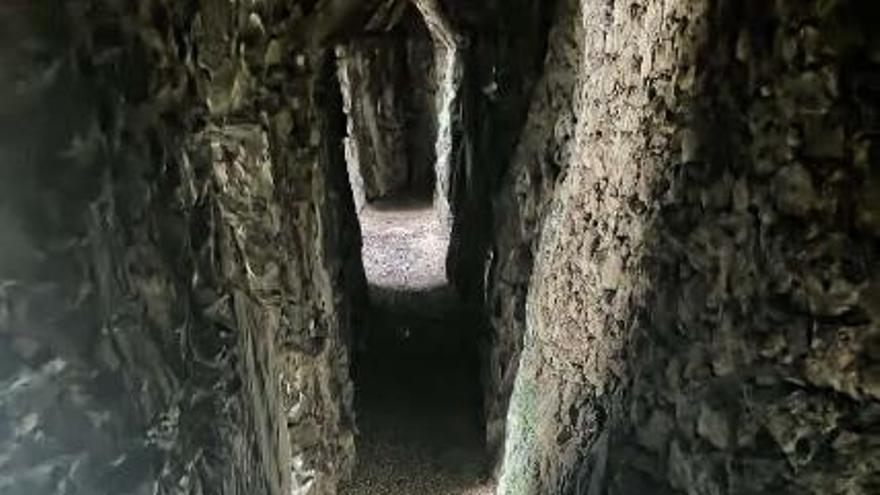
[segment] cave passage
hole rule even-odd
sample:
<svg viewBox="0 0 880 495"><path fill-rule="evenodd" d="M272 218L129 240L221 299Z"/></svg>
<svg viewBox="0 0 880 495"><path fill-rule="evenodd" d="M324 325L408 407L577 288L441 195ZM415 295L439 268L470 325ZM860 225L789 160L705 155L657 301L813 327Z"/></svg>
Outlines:
<svg viewBox="0 0 880 495"><path fill-rule="evenodd" d="M433 289L401 291L374 287L368 333L357 350L353 375L356 389L356 409L358 420L358 463L351 486L341 492L352 494L492 494L488 481L488 466L479 411L481 404L476 347L473 339L476 317L458 304L448 288L442 286Z"/></svg>
<svg viewBox="0 0 880 495"><path fill-rule="evenodd" d="M492 493L486 482L488 464L483 442L478 356L475 336L479 320L478 313L463 306L446 281L444 263L450 235L430 204L393 201L364 207L360 212L363 240L363 259L369 284L370 300L369 316L363 328L358 328L353 371L359 432L358 447L358 464L352 484L345 493L429 494L434 493Z"/></svg>
<svg viewBox="0 0 880 495"><path fill-rule="evenodd" d="M0 3L0 157L0 495L880 495L880 41L879 0L495 0L289 0L283 1L9 0Z"/></svg>
<svg viewBox="0 0 880 495"><path fill-rule="evenodd" d="M394 114L390 109L412 106L412 94L404 104L395 99L402 97L387 86L362 84L362 80L381 79L375 72L384 73L383 63L394 56L377 52L395 48L386 44L363 56L355 46L341 51L340 76L349 123L346 156L362 234L362 257L369 289L369 307L365 321L354 330L353 371L358 432L357 465L352 481L341 492L348 494L491 494L481 412L482 406L477 335L480 321L479 312L462 304L446 278L446 261L450 238L450 225L443 187L449 168L450 105L455 91L451 70L455 55L452 51L438 51L433 72L437 86L425 90L432 102ZM401 125L394 120L427 111L432 125ZM409 51L421 50L425 42L431 43L424 29L418 37L405 43ZM423 144L394 151L393 143L411 143L420 139ZM421 181L396 180L399 175L432 177ZM425 171L425 149L431 149L427 175ZM363 130L381 130L368 137L357 134ZM418 87L419 81L408 80L406 87ZM436 182L440 186L427 189L423 185ZM382 94L361 94L381 88ZM387 138L403 129L405 135Z"/></svg>
<svg viewBox="0 0 880 495"><path fill-rule="evenodd" d="M461 304L446 280L445 259L449 243L448 225L431 203L405 196L364 205L359 214L363 239L363 260L369 285L370 305L367 319L362 328L356 328L353 375L356 389L355 405L358 421L358 466L351 484L343 493L358 494L492 493L487 481L488 460L484 449L478 357L476 339L479 313Z"/></svg>

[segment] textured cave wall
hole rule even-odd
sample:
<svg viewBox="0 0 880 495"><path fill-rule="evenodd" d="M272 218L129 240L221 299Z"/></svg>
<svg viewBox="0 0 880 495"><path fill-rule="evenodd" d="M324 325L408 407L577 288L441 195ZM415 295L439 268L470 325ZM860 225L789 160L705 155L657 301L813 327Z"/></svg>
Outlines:
<svg viewBox="0 0 880 495"><path fill-rule="evenodd" d="M406 67L408 83L403 94L407 111L405 125L410 130L406 135L407 154L409 163L410 190L429 198L434 187L436 154L435 145L438 130L436 100L439 85L435 67L435 44L427 27L420 14L414 7L410 7L410 15L406 15L402 20L402 28L406 34Z"/></svg>
<svg viewBox="0 0 880 495"><path fill-rule="evenodd" d="M460 122L448 189L454 223L448 265L449 274L460 294L471 303L483 304L486 256L493 242L495 214L504 215L502 209L493 207L493 198L498 195L517 143L521 137L534 88L544 66L549 28L554 15L556 1L520 0L503 2L495 0L477 3L447 0L442 3L450 18L449 22L464 40L460 45L462 64L460 107L456 113Z"/></svg>
<svg viewBox="0 0 880 495"><path fill-rule="evenodd" d="M411 6L406 10L397 26L386 32L367 32L353 38L337 49L339 72L348 120L346 152L351 175L355 175L355 194L358 204L407 195L430 198L434 180L434 144L437 131L435 105L436 82L434 75L434 44L418 10Z"/></svg>
<svg viewBox="0 0 880 495"><path fill-rule="evenodd" d="M451 183L454 170L459 166L460 158L465 149L463 138L465 131L463 116L463 101L462 84L465 70L461 54L462 49L467 43L466 37L451 20L448 11L448 5L444 5L440 0L414 0L414 4L429 33L434 47L433 60L433 70L429 77L433 79L431 86L434 98L432 118L435 122L433 148L433 186L432 197L433 209L441 224L445 226L451 226L453 215L451 207L452 193Z"/></svg>
<svg viewBox="0 0 880 495"><path fill-rule="evenodd" d="M265 383L254 382L255 368L273 365L257 327L247 320L263 317L261 305L246 295L252 287L241 275L241 257L228 232L236 227L251 235L252 225L239 225L245 215L220 216L243 191L218 182L230 162L258 170L266 169L259 133L242 132L242 138L213 141L231 154L229 159L213 155L208 141L187 141L190 116L171 107L195 105L182 87L152 85L160 60L165 59L166 82L178 84L187 71L172 48L157 44L147 48L139 36L152 27L150 18L84 3L71 3L68 11L43 4L3 12L10 34L7 55L18 69L6 81L10 106L4 105L3 300L3 423L1 479L4 493L211 493L282 493L289 477L275 464L284 426L260 410L274 408L275 375L267 372ZM272 193L259 175L245 181L257 197ZM180 27L181 19L173 15L168 30ZM244 144L254 152L244 159ZM254 271L262 273L262 263L254 263ZM166 99L155 98L164 89Z"/></svg>
<svg viewBox="0 0 880 495"><path fill-rule="evenodd" d="M548 53L548 40L552 18L569 19L573 9L556 9L557 2L521 0L513 2L485 2L478 5L453 1L443 2L452 27L462 39L458 48L461 61L461 84L453 116L452 155L448 188L453 226L446 270L461 299L488 316L481 326L490 330L481 338L485 420L488 449L498 457L504 436L507 402L512 390L524 328L524 304L543 203L563 163L557 152L539 149L543 142L566 130L557 124L573 111L569 103L574 70L569 46L574 43L574 34L565 22L554 30ZM521 140L523 151L514 159L514 151ZM529 105L534 109L527 124Z"/></svg>
<svg viewBox="0 0 880 495"><path fill-rule="evenodd" d="M305 51L299 35L315 24L297 4L281 9L273 3L204 2L203 9L158 1L133 4L87 0L4 5L0 10L3 67L0 119L0 342L0 492L13 494L72 493L331 493L353 464L353 413L345 343L347 327L358 311L348 295L364 289L356 221L342 161L343 119L339 94L318 89L335 87L331 59L320 50Z"/></svg>
<svg viewBox="0 0 880 495"><path fill-rule="evenodd" d="M508 403L517 373L525 326L525 304L541 227L557 178L570 160L568 144L572 138L576 118L573 100L581 49L578 43L584 39L576 9L572 2L558 2L554 16L559 20L548 34L548 45L543 72L531 95L531 105L518 142L513 142L509 136L501 135L484 137L496 141L485 145L487 150L517 145L509 154L510 163L495 185L496 192L492 196L491 210L494 214L493 238L487 250L488 258L485 273L485 308L492 331L485 360L485 401L487 442L492 452L499 456L503 447ZM507 112L522 111L516 108L508 108Z"/></svg>
<svg viewBox="0 0 880 495"><path fill-rule="evenodd" d="M348 179L342 142L346 126L334 54L327 51L313 58L313 75L307 76L307 93L292 98L308 104L291 113L290 106L281 106L270 127L277 140L276 164L287 164L278 174L288 191L284 194L290 237L280 245L291 247L294 258L287 268L292 290L286 306L284 332L276 342L284 352L285 365L282 371L284 403L293 451L291 468L303 494L333 494L341 480L349 475L355 463L353 393L349 370L349 346L353 326L363 319L366 284L360 253L361 239Z"/></svg>
<svg viewBox="0 0 880 495"><path fill-rule="evenodd" d="M865 2L802 2L679 1L570 3L582 45L571 96L574 118L535 151L560 149L565 162L545 220L527 298L525 341L509 411L504 459L498 493L867 494L880 490L877 450L880 401L877 391L880 327L878 311L877 136L880 42L871 24L878 12ZM519 192L539 203L547 194ZM528 143L523 141L517 155L527 157Z"/></svg>
<svg viewBox="0 0 880 495"><path fill-rule="evenodd" d="M353 169L359 173L362 183L364 200L368 202L398 194L405 190L409 182L409 166L407 152L407 133L405 108L403 104L403 95L406 90L407 82L405 76L405 41L398 36L387 35L360 39L351 42L339 49L340 78L347 96L346 112L349 117L349 129L347 141L347 153Z"/></svg>

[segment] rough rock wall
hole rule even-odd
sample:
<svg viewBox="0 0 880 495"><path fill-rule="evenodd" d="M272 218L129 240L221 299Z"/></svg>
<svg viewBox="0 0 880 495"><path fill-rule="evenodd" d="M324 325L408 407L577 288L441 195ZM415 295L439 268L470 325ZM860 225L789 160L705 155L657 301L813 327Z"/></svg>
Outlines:
<svg viewBox="0 0 880 495"><path fill-rule="evenodd" d="M585 40L574 94L576 122L566 133L570 159L545 222L528 295L525 342L509 413L505 455L498 493L869 494L880 490L877 459L880 400L877 391L879 320L877 309L877 179L878 37L870 24L878 12L867 3L804 1L751 2L681 1L581 2L578 20Z"/></svg>
<svg viewBox="0 0 880 495"><path fill-rule="evenodd" d="M353 463L351 393L344 339L350 306L342 286L361 287L357 227L341 161L342 120L338 95L317 92L318 83L334 88L328 57L304 52L297 26L312 25L299 6L282 9L271 3L204 2L203 9L158 1L133 4L86 0L5 5L0 10L4 65L0 117L0 189L0 355L0 490L4 493L331 493Z"/></svg>
<svg viewBox="0 0 880 495"><path fill-rule="evenodd" d="M452 171L459 165L461 154L464 150L463 136L462 101L461 83L464 69L461 58L460 48L456 45L443 45L438 43L438 48L436 52L436 75L438 86L436 103L438 128L435 146L436 163L434 168L436 177L433 194L433 208L443 228L447 230L453 222L453 215L451 205L451 190Z"/></svg>
<svg viewBox="0 0 880 495"><path fill-rule="evenodd" d="M500 457L508 399L512 391L523 328L522 317L525 299L538 214L533 197L514 194L510 176L524 173L524 167L541 166L525 160L510 165L519 137L539 141L544 120L553 121L562 104L533 117L529 131L523 132L534 87L540 76L547 50L547 38L556 3L536 0L462 2L452 1L438 2L421 2L423 12L457 37L457 49L461 62L458 94L450 111L449 177L441 192L449 198L452 233L447 262L447 274L459 297L477 313L488 315L480 326L481 360L487 447L496 457ZM547 88L536 93L535 99L550 98ZM566 91L555 91L552 98L557 99ZM534 217L527 226L524 215Z"/></svg>
<svg viewBox="0 0 880 495"><path fill-rule="evenodd" d="M460 106L453 115L459 120L449 186L449 194L454 225L452 242L448 259L448 273L460 294L470 303L480 305L484 304L484 290L486 255L492 243L494 214L504 215L493 207L493 198L498 194L526 120L533 89L544 66L548 33L556 1L525 0L505 1L492 0L477 3L446 0L444 4L452 26L466 40L460 44L462 64Z"/></svg>
<svg viewBox="0 0 880 495"><path fill-rule="evenodd" d="M437 119L436 96L438 89L438 79L436 73L436 48L430 32L422 19L420 14L414 7L410 7L412 13L403 18L403 28L406 33L406 66L408 82L404 95L406 102L406 127L411 130L407 134L407 150L410 167L410 189L429 198L435 183L435 173L434 168L436 160L435 144L437 135Z"/></svg>
<svg viewBox="0 0 880 495"><path fill-rule="evenodd" d="M259 132L245 137L254 153L243 159L240 144L220 139L192 144L176 133L190 122L162 122L163 105L191 103L182 95L158 102L154 91L173 88L149 87L156 58L177 55L160 45L149 51L136 35L151 23L142 17L111 10L76 11L86 3L70 4L71 11L50 11L47 3L4 13L10 35L7 55L17 69L5 86L11 101L4 116L3 289L0 335L3 340L3 426L2 486L4 493L204 493L283 493L289 477L276 463L284 426L260 411L274 408L275 375L267 373L263 383L255 380L259 367L272 365L272 357L251 319L264 316L259 300L248 296L252 285L240 273L243 255L232 241L231 229L251 236L255 226L239 224L245 214L232 207L238 196L264 197L272 191L259 175L231 185L221 179L235 160L241 168L266 170ZM228 150L233 159L213 155L212 144ZM166 68L171 75L182 76L183 64ZM261 274L262 263L251 259L254 270ZM134 25L127 32L121 18Z"/></svg>
<svg viewBox="0 0 880 495"><path fill-rule="evenodd" d="M436 126L432 144L434 157L433 170L434 179L432 195L433 209L444 229L451 225L452 217L451 202L451 179L453 170L458 166L459 155L462 150L461 137L463 132L461 87L463 75L463 66L461 58L461 48L465 43L465 39L452 23L443 3L438 0L415 0L413 3L424 22L434 47L432 79L434 101L431 118L435 120Z"/></svg>
<svg viewBox="0 0 880 495"><path fill-rule="evenodd" d="M408 195L430 197L434 179L434 157L433 146L437 130L434 96L437 84L434 79L434 45L418 11L410 6L400 23L389 32L363 34L352 39L337 49L339 71L348 119L348 135L345 148L350 170L358 174L355 193L359 203Z"/></svg>
<svg viewBox="0 0 880 495"><path fill-rule="evenodd" d="M574 41L572 30L561 26L552 34L551 53L546 52L548 35L552 18L568 19L572 9L556 11L554 2L519 0L515 2L487 2L477 5L444 1L450 20L462 39L458 48L462 62L461 89L453 115L452 157L448 191L453 218L452 237L447 263L448 276L465 302L488 316L483 326L490 330L481 336L486 431L489 450L498 455L504 434L504 420L516 370L524 325L523 309L542 203L539 194L546 194L561 166L561 157L537 148L554 134L557 121L571 112L567 76L574 71L564 47ZM550 57L543 82L536 88L546 57ZM524 140L523 151L513 160L518 141ZM535 110L526 124L531 98Z"/></svg>
<svg viewBox="0 0 880 495"><path fill-rule="evenodd" d="M508 403L517 373L525 326L525 303L541 226L558 177L571 160L569 143L573 136L576 117L573 100L581 53L579 43L584 38L575 2L558 2L555 14L558 21L550 32L544 71L532 94L530 110L508 169L501 180L492 201L492 209L495 213L492 244L489 248L488 269L485 273L486 311L492 332L485 364L485 404L487 441L491 452L500 455L503 444Z"/></svg>
<svg viewBox="0 0 880 495"><path fill-rule="evenodd" d="M406 80L402 75L405 71L405 45L401 37L389 36L361 38L346 45L339 50L340 78L347 96L346 112L349 117L349 129L347 141L348 155L361 176L364 197L367 202L401 193L406 189L409 181L409 166L407 154L407 128L405 120L404 96L406 89Z"/></svg>
<svg viewBox="0 0 880 495"><path fill-rule="evenodd" d="M345 121L333 55L325 52L318 55L310 54L307 63L312 64L299 87L289 85L285 90L288 104L279 106L270 119L275 176L281 190L279 197L283 214L281 237L275 246L286 246L287 263L280 268L286 282L281 327L274 341L283 359L281 374L283 396L281 405L286 418L292 447L290 468L294 475L295 493L310 494L335 493L339 481L347 477L354 465L354 435L353 386L350 380L348 348L352 323L362 315L360 305L366 291L366 284L360 257L360 235L346 172L342 142L345 130Z"/></svg>

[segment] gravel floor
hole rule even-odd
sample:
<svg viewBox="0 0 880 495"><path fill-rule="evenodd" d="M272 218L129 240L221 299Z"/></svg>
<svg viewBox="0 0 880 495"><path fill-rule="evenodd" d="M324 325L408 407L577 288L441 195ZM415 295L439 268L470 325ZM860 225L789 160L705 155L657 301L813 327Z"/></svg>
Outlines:
<svg viewBox="0 0 880 495"><path fill-rule="evenodd" d="M369 350L358 355L355 362L356 406L358 417L358 466L351 484L340 492L349 495L489 495L493 493L480 419L480 393L476 350L466 318L451 311L442 316L381 315L371 318L376 328L371 332Z"/></svg>
<svg viewBox="0 0 880 495"><path fill-rule="evenodd" d="M363 240L362 253L367 279L371 285L388 288L417 290L445 285L447 281L445 271L445 260L449 242L449 232L439 220L430 204L408 204L401 207L385 206L364 208L359 215Z"/></svg>

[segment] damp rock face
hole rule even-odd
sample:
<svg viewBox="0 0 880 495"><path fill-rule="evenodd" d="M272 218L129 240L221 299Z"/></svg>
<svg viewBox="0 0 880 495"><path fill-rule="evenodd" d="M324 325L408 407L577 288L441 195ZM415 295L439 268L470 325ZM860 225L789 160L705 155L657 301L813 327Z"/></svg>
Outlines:
<svg viewBox="0 0 880 495"><path fill-rule="evenodd" d="M525 333L508 414L498 493L678 494L815 493L869 494L880 489L876 444L880 407L876 391L877 344L880 326L876 309L877 237L874 220L877 159L872 129L876 124L878 39L867 20L876 9L850 2L777 2L745 5L739 2L643 2L561 2L575 13L556 22L557 32L570 22L574 36L551 42L544 85L552 84L555 68L574 80L542 100L537 91L529 119L551 126L542 115L555 99L563 105L554 132L523 133L504 194L532 207L521 210L543 220L524 310L502 309L496 332L519 331L505 321L524 318ZM562 158L555 185L525 188L529 164L548 154ZM569 47L570 60L555 56L568 38L582 44ZM489 287L490 293L510 293L500 275ZM500 258L492 262L500 269L515 264Z"/></svg>

